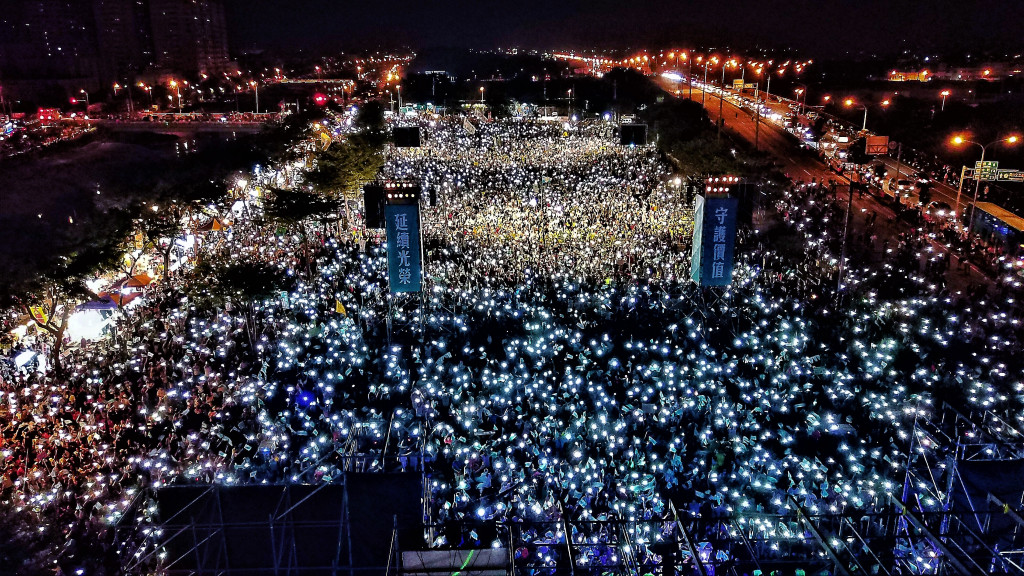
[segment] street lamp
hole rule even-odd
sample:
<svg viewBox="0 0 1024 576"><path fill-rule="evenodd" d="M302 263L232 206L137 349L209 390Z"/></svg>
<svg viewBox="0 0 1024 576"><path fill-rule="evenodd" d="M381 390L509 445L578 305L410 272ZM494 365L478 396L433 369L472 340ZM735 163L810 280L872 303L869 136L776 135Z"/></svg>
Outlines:
<svg viewBox="0 0 1024 576"><path fill-rule="evenodd" d="M755 111L755 151L759 149L759 130L761 118L760 91L759 92L760 82L760 78L763 68L763 64L760 64L755 68L754 73L758 75L758 80L755 85L754 101ZM770 70L767 78L770 80Z"/></svg>
<svg viewBox="0 0 1024 576"><path fill-rule="evenodd" d="M717 63L718 59L716 57L705 60L704 65L705 70L704 73L704 82L702 88L702 105L706 104L705 103L706 91L708 80L708 71L712 62Z"/></svg>
<svg viewBox="0 0 1024 576"><path fill-rule="evenodd" d="M854 102L854 100L850 98L847 98L844 103L848 107L858 107L864 109L864 115L862 127L862 131L866 131L866 127L867 113L868 109L866 105L862 105Z"/></svg>
<svg viewBox="0 0 1024 576"><path fill-rule="evenodd" d="M722 77L721 88L719 94L720 105L719 106L718 128L717 139L720 139L722 126L724 124L723 109L723 103L725 87L725 77L726 69L729 65L736 66L735 60L730 60L728 61L724 61L722 65Z"/></svg>
<svg viewBox="0 0 1024 576"><path fill-rule="evenodd" d="M806 102L806 95L807 89L806 85L802 84L796 84L802 87L794 89L794 91L797 95L798 111L799 114L803 114L804 110L804 106Z"/></svg>
<svg viewBox="0 0 1024 576"><path fill-rule="evenodd" d="M979 143L964 138L958 135L952 139L952 143L958 146L964 144L972 144L980 147L982 152L979 164L984 164L987 147L996 144L1003 143L1011 145L1015 144L1021 139L1015 135L998 139L983 145ZM975 188L968 225L968 239L973 229L974 213L980 187L980 171L976 169L974 174L975 184ZM958 191L955 210L954 214L959 218L960 190ZM960 189L962 189L962 178L961 183Z"/></svg>
<svg viewBox="0 0 1024 576"><path fill-rule="evenodd" d="M484 95L485 89L482 85L480 88L479 86L480 98L480 102L482 106L484 103Z"/></svg>
<svg viewBox="0 0 1024 576"><path fill-rule="evenodd" d="M128 99L128 112L130 118L134 116L134 106L132 92L131 88L131 84L126 82L126 84L122 87L118 82L113 85L114 92L115 98L118 90L123 88L127 91Z"/></svg>
<svg viewBox="0 0 1024 576"><path fill-rule="evenodd" d="M680 58L688 60L688 71L687 75L688 89L688 99L692 102L692 88L693 84L692 67L693 59L688 57L687 53L684 52L680 53Z"/></svg>
<svg viewBox="0 0 1024 576"><path fill-rule="evenodd" d="M940 111L944 111L944 107L946 102L946 98L950 95L950 91L948 90L944 90L940 92L940 94L942 98L942 102L941 106Z"/></svg>
<svg viewBox="0 0 1024 576"><path fill-rule="evenodd" d="M259 99L258 86L258 82L254 81L251 81L250 84L254 89L255 93L255 108L256 114L259 114Z"/></svg>
<svg viewBox="0 0 1024 576"><path fill-rule="evenodd" d="M147 86L144 82L140 82L136 85L141 88L147 93L149 98L150 108L152 109L153 105L152 86Z"/></svg>
<svg viewBox="0 0 1024 576"><path fill-rule="evenodd" d="M80 93L84 95L87 103L87 111L90 104L89 99L89 95L87 91L81 88Z"/></svg>
<svg viewBox="0 0 1024 576"><path fill-rule="evenodd" d="M170 80L170 87L175 89L177 97L178 103L178 107L179 113L182 108L181 103L180 88L178 82L174 80Z"/></svg>

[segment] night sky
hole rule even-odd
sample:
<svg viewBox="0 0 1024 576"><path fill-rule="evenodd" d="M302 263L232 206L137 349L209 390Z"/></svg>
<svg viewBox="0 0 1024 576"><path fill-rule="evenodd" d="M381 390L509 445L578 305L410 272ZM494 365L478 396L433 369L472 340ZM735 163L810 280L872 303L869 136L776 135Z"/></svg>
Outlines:
<svg viewBox="0 0 1024 576"><path fill-rule="evenodd" d="M789 46L811 50L823 56L841 56L846 50L891 53L906 48L948 49L1020 46L1024 21L1024 3L1020 0L733 0L706 2L655 0L530 0L495 2L487 0L402 0L354 2L347 0L227 0L233 48L361 48L408 45L416 48L447 46L488 48L515 45L523 47L621 47L671 43Z"/></svg>

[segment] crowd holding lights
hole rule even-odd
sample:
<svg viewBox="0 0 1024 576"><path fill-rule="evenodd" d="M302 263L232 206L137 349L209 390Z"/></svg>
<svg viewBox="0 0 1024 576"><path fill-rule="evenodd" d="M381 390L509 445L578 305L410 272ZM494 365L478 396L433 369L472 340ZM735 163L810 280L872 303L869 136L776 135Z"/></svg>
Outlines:
<svg viewBox="0 0 1024 576"><path fill-rule="evenodd" d="M426 469L430 518L440 524L491 520L532 523L619 520L631 522L630 551L638 564L652 563L670 499L684 516L721 514L736 520L724 530L776 548L779 542L804 539L800 529L772 515L793 516L797 505L811 514L879 511L904 484L919 419L931 416L943 399L998 414L1011 426L1024 426L1018 303L1006 283L994 295L950 293L920 239L907 237L881 249L866 233L839 300L826 282L837 257L842 206L815 185L772 191L774 207L806 246L795 256L774 251L765 236L741 230L735 282L713 303L687 281L693 201L668 184L671 172L652 149L617 147L603 125L540 125L518 120L484 123L470 131L462 120L429 126L423 150L390 150L383 178L414 179L436 192L437 206L424 208L425 279L423 304L397 309L387 295L385 248L362 236L333 237L334 227L299 236L240 214L229 231L211 233L200 249L202 259L216 262L261 261L281 268L291 280L285 294L241 309L214 308L203 295L203 279L151 288L140 305L121 314L116 342L86 346L69 353L65 379L23 370L7 371L0 386L1 497L33 510L56 531L99 530L116 520L142 489L176 483L314 483L338 481L353 456L367 456L367 470L381 469L386 456ZM567 536L561 528L522 530L516 552L519 561L554 567ZM579 567L618 563L622 549L598 546L609 536L606 524L574 524L568 538L593 545L572 558ZM431 545L493 546L477 529L442 532ZM389 338L388 313L420 345L395 345ZM264 168L249 179L253 186L285 182L280 173ZM925 544L916 543L903 552L915 566ZM888 277L910 278L898 291Z"/></svg>

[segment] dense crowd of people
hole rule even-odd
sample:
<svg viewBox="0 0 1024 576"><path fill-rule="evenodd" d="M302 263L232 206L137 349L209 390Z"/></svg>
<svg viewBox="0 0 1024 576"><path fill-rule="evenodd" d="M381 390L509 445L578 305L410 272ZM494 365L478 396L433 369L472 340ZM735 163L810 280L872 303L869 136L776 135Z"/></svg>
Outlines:
<svg viewBox="0 0 1024 576"><path fill-rule="evenodd" d="M607 126L568 129L560 124L484 124L470 135L460 121L433 126L424 147L398 154L384 169L384 178L412 178L422 183L426 194L443 199L438 207L427 209L426 238L448 245L450 237L460 237L459 248L468 257L481 263L466 281L477 282L484 277L521 281L524 269L550 276L564 269L566 258L572 259L573 274L593 279L602 274L650 276L661 279L679 279L684 266L680 254L692 234L692 213L682 192L667 183L668 167L652 148L635 149L619 147L607 136Z"/></svg>
<svg viewBox="0 0 1024 576"><path fill-rule="evenodd" d="M688 282L693 201L669 182L670 168L652 148L621 148L598 127L535 124L518 120L489 122L469 130L462 120L428 128L423 149L390 149L382 177L417 179L438 201L423 208L426 255L423 296L388 297L386 247L325 228L301 234L240 215L227 231L206 233L197 258L220 263L260 262L286 273L280 294L250 303L218 298L206 279L184 277L147 289L139 305L123 311L109 340L75 349L63 362L64 373L15 370L0 382L0 495L69 535L103 531L149 489L179 483L315 483L340 481L346 470L422 468L428 488L428 522L437 526L431 546L494 546L497 535L481 523L519 524L516 559L539 567L565 565L565 543L589 543L571 560L581 567L622 563L610 521L628 526L632 562L643 567L658 563L673 506L683 518L730 519L697 535L709 557L727 563L740 532L765 555L802 536L795 510L814 515L880 512L901 495L922 451L919 421L936 415L944 401L999 414L1013 426L1023 425L1021 363L1015 352L1021 310L1011 294L953 293L914 238L887 245L868 232L849 240L852 260L837 294L843 207L824 187L799 185L772 192L773 226L739 233L737 267L731 288L712 292ZM917 541L904 547L902 562L911 563L928 544ZM927 449L942 454L951 443L936 439Z"/></svg>

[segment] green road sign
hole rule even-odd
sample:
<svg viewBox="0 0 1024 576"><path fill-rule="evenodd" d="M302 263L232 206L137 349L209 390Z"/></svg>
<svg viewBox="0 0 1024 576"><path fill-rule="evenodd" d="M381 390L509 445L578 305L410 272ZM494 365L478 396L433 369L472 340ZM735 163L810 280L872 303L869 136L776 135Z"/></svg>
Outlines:
<svg viewBox="0 0 1024 576"><path fill-rule="evenodd" d="M975 162L975 171L979 180L993 180L997 179L998 173L998 161L987 161L983 162Z"/></svg>
<svg viewBox="0 0 1024 576"><path fill-rule="evenodd" d="M1001 181L1024 182L1024 170L997 170L997 179Z"/></svg>

